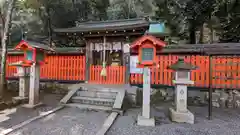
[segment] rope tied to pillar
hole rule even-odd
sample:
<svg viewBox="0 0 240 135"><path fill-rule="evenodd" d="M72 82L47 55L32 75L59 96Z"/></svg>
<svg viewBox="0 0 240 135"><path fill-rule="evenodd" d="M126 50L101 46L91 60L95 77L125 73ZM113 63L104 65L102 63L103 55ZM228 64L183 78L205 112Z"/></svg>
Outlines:
<svg viewBox="0 0 240 135"><path fill-rule="evenodd" d="M103 47L103 58L102 69L100 75L106 77L107 76L106 65L106 47L105 49L106 45L106 36L104 36Z"/></svg>

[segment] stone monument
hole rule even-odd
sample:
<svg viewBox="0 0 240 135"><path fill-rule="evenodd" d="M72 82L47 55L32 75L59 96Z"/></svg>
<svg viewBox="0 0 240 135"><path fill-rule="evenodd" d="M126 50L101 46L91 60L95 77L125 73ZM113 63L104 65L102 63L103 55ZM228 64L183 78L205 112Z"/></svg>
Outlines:
<svg viewBox="0 0 240 135"><path fill-rule="evenodd" d="M173 80L173 82L175 85L175 105L173 108L169 108L170 116L172 121L178 122L180 123L182 122L187 123L194 124L194 114L190 112L187 108L187 86L191 84L194 84L194 82L190 80L190 71L196 69L196 67L184 62L184 59L180 57L178 61L174 64L169 67L169 69L171 69L175 71L175 80Z"/></svg>

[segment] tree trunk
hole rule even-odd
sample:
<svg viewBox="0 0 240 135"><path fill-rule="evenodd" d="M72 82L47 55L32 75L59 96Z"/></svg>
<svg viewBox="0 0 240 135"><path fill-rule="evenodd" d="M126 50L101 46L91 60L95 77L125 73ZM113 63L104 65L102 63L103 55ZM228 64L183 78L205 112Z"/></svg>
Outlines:
<svg viewBox="0 0 240 135"><path fill-rule="evenodd" d="M8 38L11 25L11 22L12 14L16 0L11 0L8 6L8 7L7 13L4 26L3 36L1 40L2 50L1 68L0 85L0 98L2 99L4 93L4 89L5 90L7 85L6 80L6 65L7 49L7 42Z"/></svg>
<svg viewBox="0 0 240 135"><path fill-rule="evenodd" d="M52 32L51 21L50 10L48 6L47 11L47 16L48 30L48 36L49 40L48 38L49 42L49 46L52 47Z"/></svg>
<svg viewBox="0 0 240 135"><path fill-rule="evenodd" d="M190 34L190 44L196 44L196 39L195 28L191 28L189 32Z"/></svg>
<svg viewBox="0 0 240 135"><path fill-rule="evenodd" d="M199 43L202 44L204 43L204 24L203 24L200 29L200 34Z"/></svg>

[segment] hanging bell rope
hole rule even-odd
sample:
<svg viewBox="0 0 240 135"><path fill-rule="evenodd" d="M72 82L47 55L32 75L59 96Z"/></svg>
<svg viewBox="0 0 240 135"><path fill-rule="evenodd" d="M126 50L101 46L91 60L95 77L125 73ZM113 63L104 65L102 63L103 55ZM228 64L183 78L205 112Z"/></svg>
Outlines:
<svg viewBox="0 0 240 135"><path fill-rule="evenodd" d="M102 67L103 67L100 74L101 76L105 76L106 77L107 76L106 65L106 38L104 35L103 48L103 63Z"/></svg>

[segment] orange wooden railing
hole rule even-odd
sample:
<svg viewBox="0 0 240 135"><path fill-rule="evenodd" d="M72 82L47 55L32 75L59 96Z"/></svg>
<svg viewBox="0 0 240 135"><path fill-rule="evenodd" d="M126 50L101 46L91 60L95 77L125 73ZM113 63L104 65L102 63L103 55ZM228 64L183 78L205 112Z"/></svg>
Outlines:
<svg viewBox="0 0 240 135"><path fill-rule="evenodd" d="M212 83L216 88L229 88L231 89L240 88L240 57L233 57L235 56L229 57L224 56L221 56L213 58L212 62L213 68L212 74L213 78Z"/></svg>
<svg viewBox="0 0 240 135"><path fill-rule="evenodd" d="M16 67L10 66L8 65L11 63L17 62L21 60L23 60L23 56L21 55L10 55L7 57L6 66L6 70L7 68L6 75L8 77L13 77L16 72L17 72Z"/></svg>
<svg viewBox="0 0 240 135"><path fill-rule="evenodd" d="M107 75L106 77L101 76L100 73L101 75L102 66L97 66L91 65L90 68L90 78L89 82L91 83L102 84L124 84L125 82L125 73L126 69L125 66L108 66L106 67Z"/></svg>
<svg viewBox="0 0 240 135"><path fill-rule="evenodd" d="M47 59L46 57L47 64L45 64L42 66L41 67L40 75L41 79L60 80L85 80L85 56L63 56L56 55L52 56L47 56ZM23 59L23 56L16 55L18 56L8 56L7 61L8 64L14 62L16 62ZM13 74L16 73L16 68L11 66L7 66L7 77L13 77Z"/></svg>
<svg viewBox="0 0 240 135"><path fill-rule="evenodd" d="M173 72L172 70L168 70L167 67L175 63L178 59L178 55L160 55L162 56L158 56L157 62L159 66L158 66L151 68L151 84L158 84L171 86L174 84L172 83L173 77ZM198 69L191 72L191 79L195 81L195 86L203 87L207 87L209 84L209 58L208 56L204 56L193 55L189 56L185 56L184 60L194 65L198 66ZM130 79L132 84L141 84L142 82L142 74L131 74Z"/></svg>
<svg viewBox="0 0 240 135"><path fill-rule="evenodd" d="M60 80L73 80L78 81L85 80L85 73L86 69L85 64L85 56L72 56L56 55L51 56L47 56L47 64L41 67L41 79ZM212 85L215 88L240 88L240 64L235 64L240 62L240 57L213 57L212 60L212 72L211 72L213 79L211 79ZM90 68L90 76L89 83L108 84L125 84L125 78L126 66L110 66L106 68L107 72L107 76L105 77L99 76L102 69L102 66L95 66L91 65ZM158 61L159 67L151 68L151 84L157 84L172 86L173 71L167 69L168 66L176 62L178 58L178 55L158 55ZM185 57L185 61L197 66L198 66L198 69L191 72L191 79L195 82L194 86L201 87L209 87L209 73L209 64L210 60L209 56L189 55ZM130 74L130 84L142 84L142 74ZM23 59L23 56L19 55L11 55L7 57L7 64L18 61ZM7 65L7 71L6 73L7 77L13 77L14 73L16 73L16 68ZM231 79L222 79L227 77Z"/></svg>
<svg viewBox="0 0 240 135"><path fill-rule="evenodd" d="M191 55L187 56L185 56L185 61L197 66L198 66L198 69L191 72L191 80L193 80L195 84L192 86L203 87L209 87L210 80L210 72L211 72L212 76L211 82L213 88L240 88L240 61L240 57L213 57L212 60L212 70L210 71L209 70L210 59L209 56ZM159 67L151 68L151 84L159 84L164 85L171 86L174 84L172 83L173 77L173 71L167 69L168 66L176 62L178 58L178 55L160 55L162 56L158 56L158 61ZM142 84L142 75L140 74L131 74L130 79L131 84ZM230 79L223 79L227 77L227 76L231 76ZM226 63L234 63L236 64L229 64L229 65Z"/></svg>

